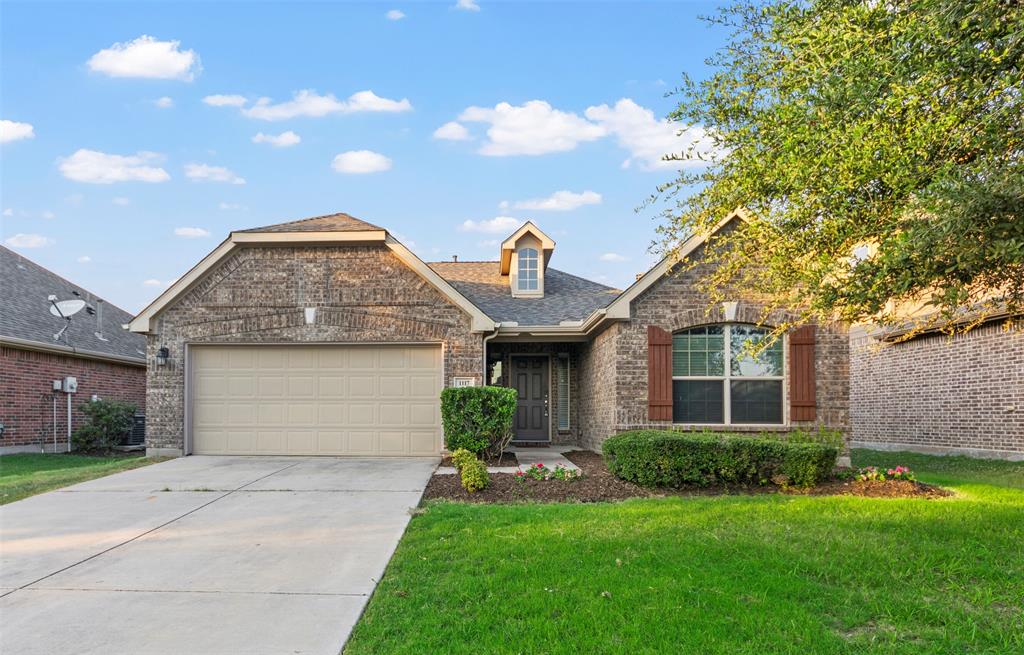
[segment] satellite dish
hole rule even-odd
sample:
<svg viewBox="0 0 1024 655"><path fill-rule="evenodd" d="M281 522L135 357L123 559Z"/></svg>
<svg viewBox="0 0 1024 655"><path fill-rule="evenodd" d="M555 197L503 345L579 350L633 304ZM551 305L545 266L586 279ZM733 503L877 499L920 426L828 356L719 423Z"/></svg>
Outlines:
<svg viewBox="0 0 1024 655"><path fill-rule="evenodd" d="M56 317L68 319L75 314L83 309L86 305L86 301L81 299L76 299L60 301L51 300L50 313Z"/></svg>

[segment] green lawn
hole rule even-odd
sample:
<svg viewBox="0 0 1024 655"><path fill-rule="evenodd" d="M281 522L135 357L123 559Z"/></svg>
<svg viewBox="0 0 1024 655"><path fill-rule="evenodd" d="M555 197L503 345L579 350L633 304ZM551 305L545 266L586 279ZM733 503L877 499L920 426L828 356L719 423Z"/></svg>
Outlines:
<svg viewBox="0 0 1024 655"><path fill-rule="evenodd" d="M496 506L434 503L413 520L345 653L840 653L1024 653L1024 464L855 450L855 465L910 465L922 480L942 483L958 492L946 500L922 500L779 496L649 499L612 504Z"/></svg>
<svg viewBox="0 0 1024 655"><path fill-rule="evenodd" d="M156 461L142 456L123 456L103 457L63 454L28 454L3 455L0 459L0 505L16 501L30 496L114 473L147 465Z"/></svg>

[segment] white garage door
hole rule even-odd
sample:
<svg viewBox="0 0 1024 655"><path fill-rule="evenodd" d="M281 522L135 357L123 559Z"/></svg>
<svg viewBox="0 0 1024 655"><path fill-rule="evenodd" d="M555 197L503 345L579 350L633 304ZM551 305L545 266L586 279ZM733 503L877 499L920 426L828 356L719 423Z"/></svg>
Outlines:
<svg viewBox="0 0 1024 655"><path fill-rule="evenodd" d="M439 397L442 386L442 359L440 346L195 346L191 347L192 453L199 454L402 456L439 454L442 444Z"/></svg>

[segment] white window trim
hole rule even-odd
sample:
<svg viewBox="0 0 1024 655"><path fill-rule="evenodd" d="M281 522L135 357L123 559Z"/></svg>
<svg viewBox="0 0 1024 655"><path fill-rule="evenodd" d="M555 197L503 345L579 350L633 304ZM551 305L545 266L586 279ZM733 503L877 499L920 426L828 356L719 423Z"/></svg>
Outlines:
<svg viewBox="0 0 1024 655"><path fill-rule="evenodd" d="M787 377L788 365L788 335L782 335L782 366L783 376L751 376L731 375L731 330L734 325L751 325L751 324L735 322L737 323L717 323L712 325L719 325L723 327L724 349L724 376L673 376L671 380L721 381L723 386L723 423L672 423L676 427L691 426L736 426L756 428L776 428L789 425ZM731 415L731 386L729 382L733 380L782 381L781 401L782 405L782 421L778 423L733 423Z"/></svg>

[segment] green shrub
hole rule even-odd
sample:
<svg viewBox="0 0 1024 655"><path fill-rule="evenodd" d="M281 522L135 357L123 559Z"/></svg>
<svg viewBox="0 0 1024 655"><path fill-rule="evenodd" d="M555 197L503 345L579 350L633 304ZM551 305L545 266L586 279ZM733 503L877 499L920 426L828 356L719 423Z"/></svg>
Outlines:
<svg viewBox="0 0 1024 655"><path fill-rule="evenodd" d="M445 388L441 395L441 408L446 447L450 452L462 448L477 454L483 453L497 457L512 439L512 422L516 407L517 394L515 390L503 387L484 386L473 387Z"/></svg>
<svg viewBox="0 0 1024 655"><path fill-rule="evenodd" d="M789 442L794 443L817 443L835 447L841 452L845 445L844 435L841 431L820 426L817 430L812 430L797 429L785 435L784 439Z"/></svg>
<svg viewBox="0 0 1024 655"><path fill-rule="evenodd" d="M486 464L478 459L474 458L471 460L466 460L461 469L461 481L463 486L468 492L473 493L488 486L489 482L489 476Z"/></svg>
<svg viewBox="0 0 1024 655"><path fill-rule="evenodd" d="M75 430L72 436L72 442L75 449L85 451L109 451L119 444L132 427L134 414L137 408L134 404L116 401L98 400L80 404L80 410L86 415L88 422Z"/></svg>
<svg viewBox="0 0 1024 655"><path fill-rule="evenodd" d="M454 451L451 456L452 462L457 471L463 469L467 463L470 463L478 459L474 453L464 448L459 448Z"/></svg>
<svg viewBox="0 0 1024 655"><path fill-rule="evenodd" d="M680 487L688 485L733 484L766 484L771 481L798 486L812 486L824 480L832 471L839 451L836 447L819 443L788 442L770 438L710 433L687 433L667 431L642 430L622 433L609 438L603 443L603 453L609 470L620 478L650 487Z"/></svg>

